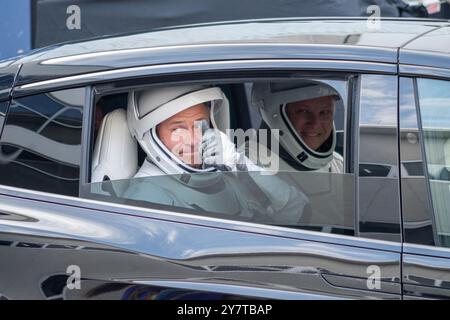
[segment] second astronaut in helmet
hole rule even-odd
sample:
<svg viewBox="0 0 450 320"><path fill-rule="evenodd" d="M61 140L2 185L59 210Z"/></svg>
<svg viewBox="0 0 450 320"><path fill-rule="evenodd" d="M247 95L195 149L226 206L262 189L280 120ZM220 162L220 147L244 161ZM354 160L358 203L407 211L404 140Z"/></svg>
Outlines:
<svg viewBox="0 0 450 320"><path fill-rule="evenodd" d="M343 157L335 151L336 143L336 131L334 123L334 117L336 105L340 99L339 94L330 86L323 83L308 81L301 81L296 83L286 82L260 82L254 84L252 92L252 102L259 108L263 121L262 128L280 130L279 143L280 171L293 170L304 171L309 170L334 173L343 173Z"/></svg>

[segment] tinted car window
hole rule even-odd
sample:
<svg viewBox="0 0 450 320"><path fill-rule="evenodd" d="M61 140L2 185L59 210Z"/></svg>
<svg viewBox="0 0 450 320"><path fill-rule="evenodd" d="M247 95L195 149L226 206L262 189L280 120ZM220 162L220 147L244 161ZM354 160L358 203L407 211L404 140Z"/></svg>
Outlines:
<svg viewBox="0 0 450 320"><path fill-rule="evenodd" d="M428 198L427 182L425 177L426 165L423 161L421 143L422 139L419 130L417 111L414 91L414 79L410 78L400 78L400 95L399 99L400 105L399 119L400 127L400 143L401 173L402 199L404 238L405 242L426 245L433 245L435 242L433 228L433 216L431 208L431 204Z"/></svg>
<svg viewBox="0 0 450 320"><path fill-rule="evenodd" d="M85 93L83 88L46 93L15 99L11 103L0 142L0 184L17 187L66 195L78 196L80 162L81 156L81 138L83 106Z"/></svg>
<svg viewBox="0 0 450 320"><path fill-rule="evenodd" d="M426 79L417 79L417 83L420 111L420 116L424 145L429 187L431 194L437 244L446 247L450 247L450 156L450 81Z"/></svg>
<svg viewBox="0 0 450 320"><path fill-rule="evenodd" d="M397 77L384 75L362 75L361 82L359 120L359 218L359 236L394 241L400 241L400 216L399 197L397 131Z"/></svg>
<svg viewBox="0 0 450 320"><path fill-rule="evenodd" d="M144 176L139 174L149 158L153 164L160 158L151 158L143 149L141 141L136 147L138 156L123 153L126 143L114 146L104 141L118 141L107 136L114 132L133 132L133 128L124 129L122 125L128 105L133 99L130 95L131 90L142 90L133 98L138 100L145 90L167 90L162 84L131 89L124 94L128 99L121 98L116 94L108 94L96 98L95 113L101 120L95 122L93 153L91 159L92 180L81 188L83 197L150 208L159 208L183 213L283 226L332 233L354 235L354 174L344 169L346 144L347 112L350 107L347 96L349 80L306 79L298 80L259 80L235 83L206 83L207 87L220 88L229 101L229 127L236 135L229 138L238 152L244 155L253 163L234 172L219 166L214 172L159 173L152 176ZM293 160L288 157L293 152L286 144L281 150L280 137L289 130L293 135L300 134L295 125L290 122L295 113L282 112L288 108L305 107L291 104L295 99L275 104L273 110L285 126L277 127L276 123L268 120L268 114L261 111L260 90L270 90L270 94L288 91L302 88L307 96L314 87L332 90L333 112L330 123L335 125L335 137L324 133L323 148L331 148L330 141L335 141L334 150L329 157L338 163L339 171L334 171L327 164L317 170L295 165ZM308 134L315 138L323 133L316 128ZM110 169L119 163L127 163L126 169ZM106 101L115 100L115 109L110 107ZM317 117L327 117L325 112L317 112ZM119 157L108 157L113 150ZM319 107L308 105L314 113ZM155 135L161 139L160 132L155 129ZM158 99L158 108L165 105ZM104 145L108 145L108 152L105 152Z"/></svg>

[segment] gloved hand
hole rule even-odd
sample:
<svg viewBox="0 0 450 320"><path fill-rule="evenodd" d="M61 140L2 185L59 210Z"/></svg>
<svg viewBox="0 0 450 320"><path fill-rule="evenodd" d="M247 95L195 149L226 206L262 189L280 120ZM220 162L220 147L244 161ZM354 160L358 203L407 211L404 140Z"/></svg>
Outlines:
<svg viewBox="0 0 450 320"><path fill-rule="evenodd" d="M251 162L244 154L237 151L235 145L229 139L226 134L219 130L215 129L208 129L203 133L202 140L202 149L203 163L204 167L215 167L222 171L261 171L262 169Z"/></svg>
<svg viewBox="0 0 450 320"><path fill-rule="evenodd" d="M243 185L247 188L245 192L248 192L260 200L262 205L272 221L282 224L297 224L305 208L310 203L306 196L293 186L284 181L275 175L267 175L256 173L250 175L247 173L240 173L238 177ZM203 156L203 163L205 167L212 166L222 171L265 171L265 169L254 164L244 154L237 151L235 145L230 140L225 133L215 129L207 129L203 134L202 140Z"/></svg>

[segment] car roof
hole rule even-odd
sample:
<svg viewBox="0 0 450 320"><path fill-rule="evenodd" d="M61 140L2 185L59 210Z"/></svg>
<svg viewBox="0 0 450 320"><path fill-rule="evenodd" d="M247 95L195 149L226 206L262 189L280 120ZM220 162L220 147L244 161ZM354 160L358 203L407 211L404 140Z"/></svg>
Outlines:
<svg viewBox="0 0 450 320"><path fill-rule="evenodd" d="M312 58L331 57L335 59L361 60L394 63L398 62L398 49L404 47L416 51L430 50L430 40L439 39L438 43L433 44L432 49L434 53L448 53L450 38L450 22L442 20L381 18L378 29L376 24L366 18L289 18L287 19L266 19L202 24L161 29L149 32L98 38L79 42L64 43L41 49L18 59L13 63L8 64L8 69L0 70L0 77L9 70L9 78L13 69L23 65L16 83L20 85L54 78L132 66L202 60L225 59L241 59L246 57L245 50L238 50L252 45L256 46L259 57L274 58L275 52L265 53L267 45L296 48L291 54L309 54ZM248 52L246 58L254 58ZM231 50L224 50L225 46Z"/></svg>
<svg viewBox="0 0 450 320"><path fill-rule="evenodd" d="M450 27L447 26L432 30L432 31L422 35L403 46L400 55L400 61L405 64L417 65L440 68L450 69Z"/></svg>
<svg viewBox="0 0 450 320"><path fill-rule="evenodd" d="M380 23L380 29L371 28L371 22L364 18L350 18L300 19L272 19L237 21L191 25L163 28L147 32L96 38L90 40L59 44L48 49L29 56L23 61L33 60L37 58L46 59L75 55L118 50L126 50L142 48L224 43L278 43L347 45L370 46L388 48L399 48L421 35L441 27L450 26L450 22L443 20L409 19L383 19Z"/></svg>

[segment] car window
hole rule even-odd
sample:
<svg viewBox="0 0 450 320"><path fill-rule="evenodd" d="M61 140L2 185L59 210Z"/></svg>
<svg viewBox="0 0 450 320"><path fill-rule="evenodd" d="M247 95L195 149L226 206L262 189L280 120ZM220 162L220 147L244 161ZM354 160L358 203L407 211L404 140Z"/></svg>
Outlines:
<svg viewBox="0 0 450 320"><path fill-rule="evenodd" d="M399 242L401 240L398 168L397 107L397 77L388 75L363 75L361 79L359 121L359 139L358 146L359 150L358 207L359 226L358 235L365 237Z"/></svg>
<svg viewBox="0 0 450 320"><path fill-rule="evenodd" d="M66 195L78 196L81 153L81 142L82 118L84 99L84 88L51 92L14 99L10 105L0 142L0 184L17 187Z"/></svg>
<svg viewBox="0 0 450 320"><path fill-rule="evenodd" d="M343 75L341 80L316 78L300 79L258 79L242 82L179 84L155 84L128 88L121 93L107 92L95 97L90 178L81 188L81 197L150 208L159 208L182 213L283 226L340 234L354 235L354 175L345 164L347 116L350 107L348 97L349 79ZM197 146L194 142L197 128L200 137ZM196 151L200 150L198 163L194 163Z"/></svg>
<svg viewBox="0 0 450 320"><path fill-rule="evenodd" d="M417 87L420 111L420 119L423 138L428 178L434 216L436 239L437 245L450 247L450 141L450 81L429 79L417 79Z"/></svg>
<svg viewBox="0 0 450 320"><path fill-rule="evenodd" d="M414 78L401 77L399 90L400 94L399 99L400 107L399 111L400 139L401 178L403 222L404 236L404 241L409 243L425 245L435 245L435 236L433 220L433 215L428 195L427 181L425 175L426 169L426 165L423 160L421 144L423 140L419 131L418 112L418 107L416 104Z"/></svg>

